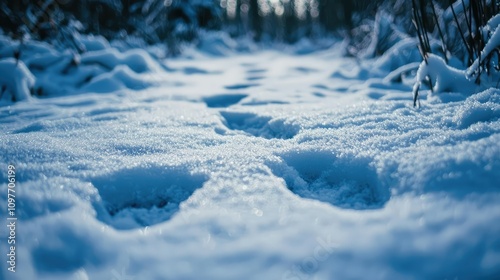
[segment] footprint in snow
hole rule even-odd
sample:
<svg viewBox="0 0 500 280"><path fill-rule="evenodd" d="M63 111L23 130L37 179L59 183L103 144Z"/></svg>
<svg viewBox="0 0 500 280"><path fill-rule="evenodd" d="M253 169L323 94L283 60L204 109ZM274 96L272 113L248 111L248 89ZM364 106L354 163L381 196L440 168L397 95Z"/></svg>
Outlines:
<svg viewBox="0 0 500 280"><path fill-rule="evenodd" d="M248 96L247 94L218 94L220 95L216 95L205 97L201 100L206 103L207 107L212 108L223 108L231 106L240 102L240 101Z"/></svg>
<svg viewBox="0 0 500 280"><path fill-rule="evenodd" d="M194 191L202 187L207 179L203 174L193 174L186 168L182 166L166 167L155 166L151 167L138 167L119 170L113 173L91 179L93 185L97 188L103 204L108 213L98 213L98 219L112 226L117 229L130 229L154 225L169 220L173 215L179 211L179 204L186 200L192 195Z"/></svg>
<svg viewBox="0 0 500 280"><path fill-rule="evenodd" d="M300 127L294 124L289 123L282 119L273 119L270 117L262 116L252 113L221 111L220 113L222 117L223 123L229 130L236 131L241 131L252 136L265 138L266 139L290 139L297 135L300 130ZM225 131L219 131L218 134L225 134Z"/></svg>
<svg viewBox="0 0 500 280"><path fill-rule="evenodd" d="M231 90L235 90L244 89L257 86L260 84L252 83L248 83L250 84L238 84L225 86L226 89Z"/></svg>
<svg viewBox="0 0 500 280"><path fill-rule="evenodd" d="M264 73L268 71L265 69L250 69L246 71L249 74L251 74Z"/></svg>
<svg viewBox="0 0 500 280"><path fill-rule="evenodd" d="M294 193L303 198L317 200L328 203L341 208L361 210L382 208L389 199L390 196L389 189L380 182L376 171L370 164L371 160L364 158L359 158L354 155L345 155L340 157L328 151L309 151L292 151L281 155L282 162L278 163L274 162L268 164L275 175L284 179L288 188Z"/></svg>

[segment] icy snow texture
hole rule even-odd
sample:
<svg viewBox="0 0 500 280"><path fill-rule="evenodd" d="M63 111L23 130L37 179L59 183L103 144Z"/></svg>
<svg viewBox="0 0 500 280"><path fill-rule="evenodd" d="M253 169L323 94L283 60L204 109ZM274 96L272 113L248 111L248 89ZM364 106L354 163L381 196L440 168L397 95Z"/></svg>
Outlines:
<svg viewBox="0 0 500 280"><path fill-rule="evenodd" d="M122 90L105 94L86 94L22 102L0 107L0 170L0 205L6 205L7 162L16 165L18 230L18 271L7 279L327 279L410 279L499 278L500 267L500 90L491 89L459 100L430 99L417 111L411 105L411 85L390 83L374 77L352 60L340 58L334 49L300 56L282 54L271 51L217 58L177 59L169 62L170 74L151 73L150 80L167 79L163 86L136 91ZM128 66L116 66L114 71L104 71L99 75L126 77ZM6 226L0 228L0 234L6 237Z"/></svg>

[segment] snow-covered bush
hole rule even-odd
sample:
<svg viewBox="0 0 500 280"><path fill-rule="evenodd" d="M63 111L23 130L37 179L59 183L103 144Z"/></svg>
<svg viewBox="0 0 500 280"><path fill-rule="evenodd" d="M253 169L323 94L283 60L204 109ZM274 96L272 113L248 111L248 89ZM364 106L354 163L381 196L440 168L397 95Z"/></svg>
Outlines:
<svg viewBox="0 0 500 280"><path fill-rule="evenodd" d="M0 28L9 36L17 39L23 37L39 40L47 41L61 49L69 48L79 53L86 51L84 45L79 42L78 38L81 33L101 35L109 40L131 36L132 35L141 39L148 44L167 44L171 53L176 53L183 41L191 41L197 37L200 29L218 29L220 25L220 6L218 1L212 0L126 0L88 0L84 1L70 0L63 1L9 1L0 3Z"/></svg>
<svg viewBox="0 0 500 280"><path fill-rule="evenodd" d="M428 83L432 91L436 93L448 91L461 93L469 95L487 87L493 86L497 87L500 76L499 69L500 33L500 21L498 1L494 0L465 1L459 0L442 11L433 1L419 0L412 0L414 13L413 17L419 40L419 47L423 60L417 72L416 81L413 89L414 105L417 106L418 93L423 83ZM462 70L449 66L448 61L456 56L463 61ZM436 53L431 47L431 42L439 40L441 44L441 57L432 53ZM436 27L433 31L429 28L432 21ZM457 37L462 39L457 43ZM430 8L430 15L426 14Z"/></svg>
<svg viewBox="0 0 500 280"><path fill-rule="evenodd" d="M139 49L133 49L120 51L112 47L104 37L79 35L78 39L87 51L80 54L68 49L61 51L49 44L31 40L22 42L7 40L5 36L0 36L0 103L9 104L13 101L29 100L33 95L39 97L58 96L76 94L84 92L109 92L122 89L139 90L146 88L154 84L150 77L152 73L159 73L165 71L166 67L161 64L146 51Z"/></svg>
<svg viewBox="0 0 500 280"><path fill-rule="evenodd" d="M411 27L411 6L407 1L401 0L393 1L370 1L367 3L358 3L358 5L364 5L364 9L355 14L353 20L353 28L347 34L348 45L347 50L347 54L361 58L371 58L381 56L399 42L405 38L412 37L414 32ZM377 12L373 14L369 14L373 11Z"/></svg>
<svg viewBox="0 0 500 280"><path fill-rule="evenodd" d="M487 72L491 71L492 66L497 72L499 69L499 57L498 55L500 51L500 14L492 18L482 29L482 41L486 42L483 49L475 60L469 68L467 74L469 77L476 76L479 78L481 72ZM492 59L492 55L496 55L496 61Z"/></svg>
<svg viewBox="0 0 500 280"><path fill-rule="evenodd" d="M427 55L426 60L421 63L418 69L416 77L416 82L413 89L414 106L417 106L418 92L423 83L428 83L432 91L436 93L443 92L452 92L469 93L474 92L478 85L477 85L467 77L466 72L447 65L443 58L440 57L431 53Z"/></svg>
<svg viewBox="0 0 500 280"><path fill-rule="evenodd" d="M10 100L15 102L16 101L28 100L30 98L31 92L35 84L35 79L33 75L22 61L19 61L12 58L0 60L0 73L2 73L0 76L0 100L5 96L10 97Z"/></svg>

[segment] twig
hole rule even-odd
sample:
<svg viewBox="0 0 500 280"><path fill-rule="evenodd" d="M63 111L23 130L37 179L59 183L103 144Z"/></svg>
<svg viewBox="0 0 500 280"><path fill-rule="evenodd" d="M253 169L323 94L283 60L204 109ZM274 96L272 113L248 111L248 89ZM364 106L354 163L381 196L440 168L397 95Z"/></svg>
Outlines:
<svg viewBox="0 0 500 280"><path fill-rule="evenodd" d="M469 59L468 57L469 63L468 61L469 66L472 65L473 62L472 57L473 57L471 48L470 47L465 38L464 33L461 28L460 25L460 23L457 16L455 11L453 7L453 3L452 0L449 1L452 2L450 6L456 24L463 42L468 52L469 55Z"/></svg>
<svg viewBox="0 0 500 280"><path fill-rule="evenodd" d="M448 64L447 51L444 36L441 29L435 8L434 3L431 3L431 5L432 9L439 35L441 39L443 54L444 52L444 57L446 64Z"/></svg>

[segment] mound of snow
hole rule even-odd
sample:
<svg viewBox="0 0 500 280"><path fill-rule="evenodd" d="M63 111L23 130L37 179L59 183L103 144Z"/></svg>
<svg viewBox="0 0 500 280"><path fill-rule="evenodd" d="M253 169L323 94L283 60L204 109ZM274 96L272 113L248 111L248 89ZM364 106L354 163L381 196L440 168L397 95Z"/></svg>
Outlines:
<svg viewBox="0 0 500 280"><path fill-rule="evenodd" d="M78 34L77 37L77 41L84 46L86 51L98 51L107 49L111 48L110 44L109 43L105 38L101 36L87 35L82 35Z"/></svg>
<svg viewBox="0 0 500 280"><path fill-rule="evenodd" d="M121 65L116 67L113 71L100 75L94 79L88 84L83 87L82 90L84 92L96 92L100 93L111 92L123 89L129 89L138 90L147 88L151 84L143 80L138 74L134 72L128 67L124 65Z"/></svg>
<svg viewBox="0 0 500 280"><path fill-rule="evenodd" d="M161 68L155 60L145 51L138 49L131 50L124 53L120 53L117 49L107 49L103 50L82 54L81 63L86 65L93 64L98 64L103 66L111 70L120 65L126 65L136 73L153 72L157 72L161 71Z"/></svg>
<svg viewBox="0 0 500 280"><path fill-rule="evenodd" d="M22 61L16 61L15 59L9 58L10 59L0 60L0 73L3 73L0 76L0 91L4 94L9 92L13 102L14 101L19 101L26 100L30 99L30 90L34 87L35 83L35 78L33 75Z"/></svg>
<svg viewBox="0 0 500 280"><path fill-rule="evenodd" d="M417 72L416 81L413 89L414 103L415 106L418 96L418 92L422 84L427 81L431 84L434 93L451 92L462 93L468 95L475 92L478 87L475 83L467 78L466 72L447 65L445 61L439 56L432 54L428 54L427 60L422 62Z"/></svg>
<svg viewBox="0 0 500 280"><path fill-rule="evenodd" d="M80 54L68 49L61 52L47 43L34 41L17 42L0 35L0 57L10 58L2 62L1 73L8 73L0 77L0 89L4 85L4 99L8 95L13 100L18 101L27 99L32 94L39 96L60 96L90 91L95 92L109 92L121 89L141 90L153 84L144 80L159 80L151 73L160 74L166 69L147 52L141 49L126 50L122 52L110 46L109 42L101 36L83 35L77 35L75 39L85 52ZM19 65L17 67L13 57L16 52L20 53ZM11 70L18 67L14 72Z"/></svg>
<svg viewBox="0 0 500 280"><path fill-rule="evenodd" d="M500 119L500 92L496 89L490 89L474 95L468 98L463 105L458 111L453 120L461 127L465 128L470 126L479 122L487 122Z"/></svg>
<svg viewBox="0 0 500 280"><path fill-rule="evenodd" d="M232 53L236 50L238 45L236 41L229 37L228 33L222 32L206 32L201 38L198 44L197 43L197 48L202 52L208 54L216 56L222 56L227 54Z"/></svg>
<svg viewBox="0 0 500 280"><path fill-rule="evenodd" d="M7 38L6 41L7 42L4 46L0 48L0 57L13 57L15 51L20 51L20 59L24 61L30 58L40 56L44 56L48 54L54 54L58 53L52 46L44 42L32 41L28 41L21 45L19 42L13 42Z"/></svg>

